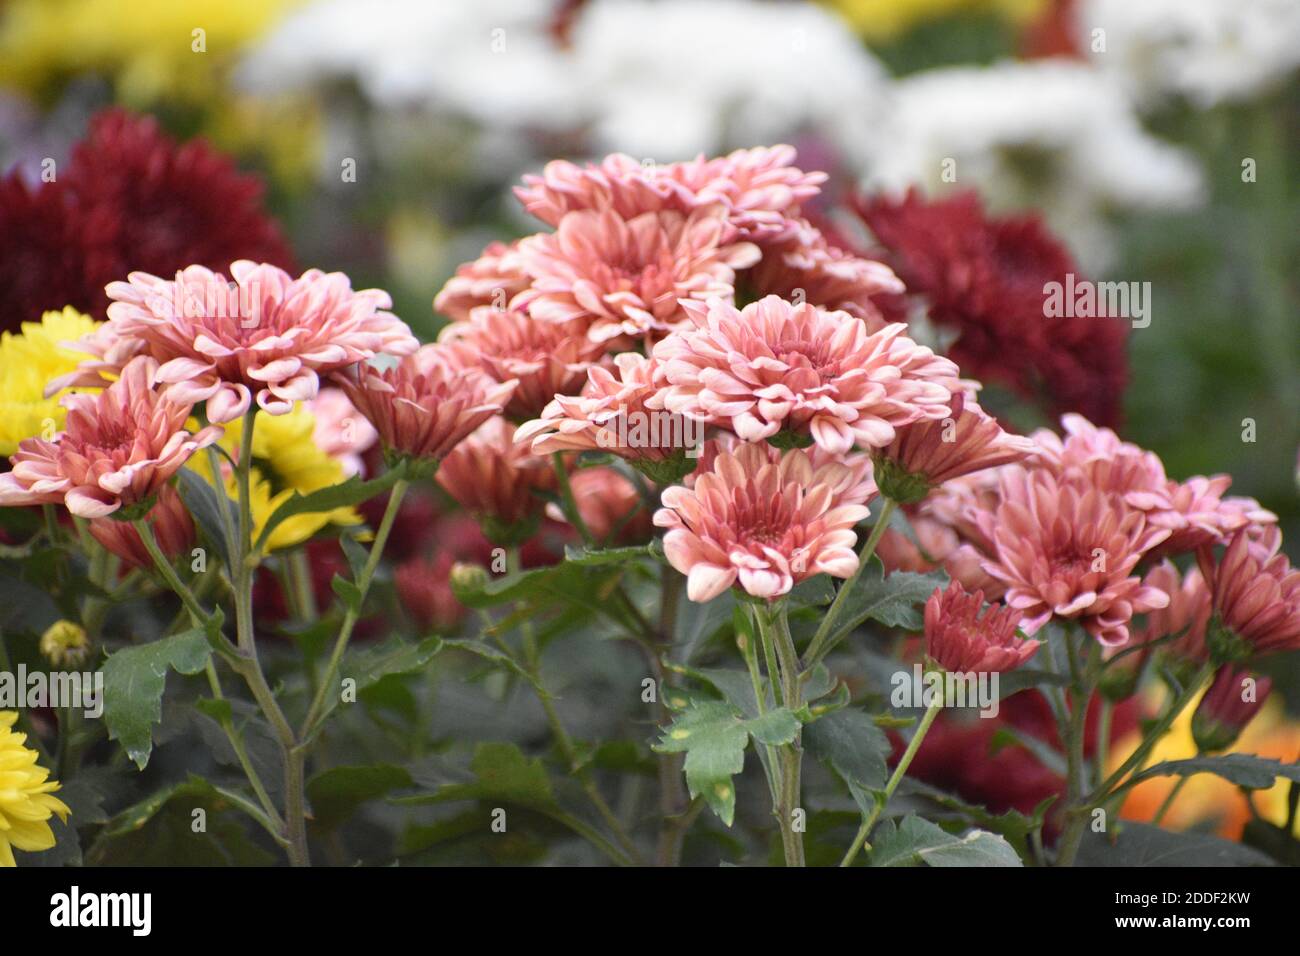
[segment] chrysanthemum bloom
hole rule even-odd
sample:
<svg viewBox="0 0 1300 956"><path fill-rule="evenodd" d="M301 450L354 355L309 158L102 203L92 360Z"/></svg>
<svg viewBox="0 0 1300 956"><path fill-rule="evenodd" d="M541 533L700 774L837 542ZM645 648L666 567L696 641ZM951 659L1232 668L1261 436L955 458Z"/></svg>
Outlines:
<svg viewBox="0 0 1300 956"><path fill-rule="evenodd" d="M49 381L74 371L85 356L63 345L93 331L98 323L72 309L67 307L62 312L46 312L40 322L22 323L21 334L0 333L0 455L12 455L23 439L38 436L49 438L63 428L66 412L58 395L46 397L45 388Z"/></svg>
<svg viewBox="0 0 1300 956"><path fill-rule="evenodd" d="M570 484L580 517L594 541L603 545L631 545L645 543L653 533L651 515L634 483L614 468L602 466L580 468L571 475ZM553 502L546 505L546 515L553 520L562 522L567 520L559 506Z"/></svg>
<svg viewBox="0 0 1300 956"><path fill-rule="evenodd" d="M869 334L865 322L845 312L829 312L807 304L796 306L771 295L740 310L720 299L709 300L708 304L684 303L696 327L669 336L653 349L669 386L662 399L666 408L731 430L746 441L759 441L788 431L796 443L807 437L831 454L845 453L855 446L880 447L894 440L896 427L949 414L952 392L959 387L956 365L906 337L900 323Z"/></svg>
<svg viewBox="0 0 1300 956"><path fill-rule="evenodd" d="M947 353L966 373L981 380L1006 385L1031 400L1047 399L1052 415L1074 410L1103 425L1118 421L1128 372L1125 343L1130 323L1110 316L1046 316L1044 286L1081 273L1067 249L1034 217L989 218L977 194L969 192L930 202L913 191L901 200L880 196L858 199L857 210L887 253L885 259L905 282L910 294L924 297L931 322L959 334ZM877 303L890 315L888 303Z"/></svg>
<svg viewBox="0 0 1300 956"><path fill-rule="evenodd" d="M1292 568L1286 556L1280 552L1281 537L1274 528L1267 536L1252 541L1248 528L1235 533L1217 565L1207 547L1197 551L1197 562L1210 588L1213 615L1208 628L1207 641L1213 659L1217 662L1238 661L1254 655L1300 648L1300 570Z"/></svg>
<svg viewBox="0 0 1300 956"><path fill-rule="evenodd" d="M1008 433L971 398L959 392L953 395L950 415L942 420L924 419L898 429L894 441L876 451L873 456L876 479L884 495L904 504L914 503L924 499L936 486L957 477L1022 460L1037 451L1033 439Z"/></svg>
<svg viewBox="0 0 1300 956"><path fill-rule="evenodd" d="M200 140L180 145L161 132L156 120L112 109L94 117L86 138L74 148L70 161L59 165L57 179L30 189L15 175L0 181L0 327L16 329L20 321L38 321L45 310L69 307L102 319L108 303L104 286L134 269L164 276L195 263L223 271L239 258L270 262L289 269L294 261L278 226L263 210L261 181L239 173L231 161Z"/></svg>
<svg viewBox="0 0 1300 956"><path fill-rule="evenodd" d="M84 628L72 621L59 619L42 634L39 644L41 654L56 668L79 668L88 659L90 652L90 643Z"/></svg>
<svg viewBox="0 0 1300 956"><path fill-rule="evenodd" d="M842 455L831 454L816 445L803 449L813 468L812 483L829 485L834 493L832 507L842 503L860 504L869 502L877 496L878 490L874 480L871 458L867 453L852 452ZM720 455L729 455L737 459L748 473L754 473L766 463L778 465L784 455L784 451L766 442L744 442L731 433L724 432L703 444L694 472L686 476L683 483L688 487L693 487L696 478L712 471Z"/></svg>
<svg viewBox="0 0 1300 956"><path fill-rule="evenodd" d="M774 464L765 455L720 455L709 473L697 476L693 489L675 485L662 492L662 508L654 514L654 525L669 529L663 540L668 563L688 577L687 594L692 601L706 602L737 583L750 595L771 600L789 592L800 581L820 573L848 579L858 568L853 527L870 513L862 502L837 501L834 486L814 480L815 470L806 452L792 449Z"/></svg>
<svg viewBox="0 0 1300 956"><path fill-rule="evenodd" d="M600 366L589 369L587 384L579 397L559 395L543 410L542 416L519 427L514 439L519 442L530 442L534 454L545 455L560 451L602 451L623 457L657 483L668 484L678 480L695 466L688 454L697 454L703 425L665 409L659 399L664 383L658 363L632 351L615 356L613 370Z"/></svg>
<svg viewBox="0 0 1300 956"><path fill-rule="evenodd" d="M1166 656L1198 662L1207 659L1206 636L1211 610L1210 592L1198 568L1194 567L1181 574L1175 565L1166 559L1150 569L1144 577L1144 584L1169 594L1170 602L1167 607L1150 611L1146 614L1144 626L1133 634L1134 644L1146 644L1175 635L1179 635L1159 648Z"/></svg>
<svg viewBox="0 0 1300 956"><path fill-rule="evenodd" d="M1017 633L1019 614L1014 608L991 605L984 610L984 592L967 593L959 582L953 581L943 590L937 588L927 601L924 611L924 631L928 656L935 660L944 670L952 673L1001 672L1015 669L1033 656L1042 642L1022 639Z"/></svg>
<svg viewBox="0 0 1300 956"><path fill-rule="evenodd" d="M190 408L170 401L152 386L159 365L151 358L140 357L125 365L120 379L98 394L75 394L63 398L68 411L66 429L52 441L35 438L24 440L12 458L12 471L0 476L0 506L63 503L74 515L93 519L122 511L127 517L147 506L165 483L198 450L217 440L223 429L212 425L192 435L185 427Z"/></svg>
<svg viewBox="0 0 1300 956"><path fill-rule="evenodd" d="M487 538L496 544L514 545L532 536L545 502L534 492L554 490L557 476L549 459L535 455L513 441L515 427L504 418L497 416L489 419L462 441L442 459L435 479L462 507L479 521Z"/></svg>
<svg viewBox="0 0 1300 956"><path fill-rule="evenodd" d="M528 287L530 280L524 271L516 243L509 245L499 242L493 242L487 246L477 260L459 266L455 274L435 297L433 309L458 321L466 321L474 309L487 306L503 311L514 297Z"/></svg>
<svg viewBox="0 0 1300 956"><path fill-rule="evenodd" d="M1232 665L1225 665L1218 670L1211 684L1202 697L1192 717L1191 731L1200 752L1211 753L1228 750L1262 708L1271 690L1273 681Z"/></svg>
<svg viewBox="0 0 1300 956"><path fill-rule="evenodd" d="M546 166L541 176L527 175L514 192L530 213L554 227L571 211L611 209L627 220L647 211L671 210L686 212L717 203L725 208L730 232L741 238L762 243L783 241L796 231L799 205L818 194L827 174L819 172L805 172L793 166L797 151L786 145L735 151L727 156L661 165L644 164L624 154L611 154L598 165L579 166L565 161L553 161Z"/></svg>
<svg viewBox="0 0 1300 956"><path fill-rule="evenodd" d="M231 265L234 287L224 276L200 266L188 267L169 280L138 272L109 285L109 322L80 344L100 360L83 363L82 372L59 381L59 386L103 384L97 373L119 369L132 355L144 353L160 362L156 380L168 385L167 394L175 403L189 405L205 402L208 420L220 424L244 415L254 397L259 407L273 415L289 413L295 402L315 398L320 385L320 375L371 359L381 353L404 356L419 347L406 325L386 310L392 305L388 294L379 290L353 291L347 275L309 270L296 280L274 266L241 260Z"/></svg>
<svg viewBox="0 0 1300 956"><path fill-rule="evenodd" d="M1121 646L1129 640L1129 623L1133 615L1168 606L1170 598L1164 591L1146 585L1131 573L1143 555L1169 536L1169 531L1149 526L1142 513L1126 506L1117 494L1058 480L1044 469L1029 471L1013 466L1003 473L1000 489L1002 499L987 531L995 546L993 557L982 564L986 572L1007 585L1005 603L1021 613L1021 626L1031 635L1053 617L1076 620L1104 646Z"/></svg>
<svg viewBox="0 0 1300 956"><path fill-rule="evenodd" d="M13 731L18 715L13 711L0 711L0 831L0 867L16 867L13 851L38 852L52 848L56 841L48 821L55 814L65 823L71 811L66 805L52 794L60 789L59 784L48 780L49 771L37 764L38 755L36 751L25 746L26 735Z"/></svg>
<svg viewBox="0 0 1300 956"><path fill-rule="evenodd" d="M512 300L512 308L525 310L536 320L566 324L581 322L592 340L603 343L626 336L635 339L662 335L687 321L680 300L734 295L735 271L758 262L760 251L751 243L723 243L727 223L719 207L705 207L688 214L670 211L646 213L625 220L612 210L567 213L554 234L539 234L520 241L517 251L531 280L530 287Z"/></svg>
<svg viewBox="0 0 1300 956"><path fill-rule="evenodd" d="M195 542L195 530L192 517L173 486L168 484L160 487L157 499L146 515L146 520L162 553L172 559L190 552ZM125 568L154 569L154 562L135 528L129 523L109 517L90 520L88 527L90 533L106 550L122 559Z"/></svg>
<svg viewBox="0 0 1300 956"><path fill-rule="evenodd" d="M886 323L874 301L875 297L896 296L904 291L903 283L886 264L857 256L832 245L819 230L806 221L800 221L794 237L764 248L762 259L743 274L740 284L756 298L774 294L786 300L805 302L830 310L845 311L867 321L870 331L876 331Z"/></svg>
<svg viewBox="0 0 1300 956"><path fill-rule="evenodd" d="M374 425L387 455L437 461L493 415L501 414L517 385L516 381L496 382L476 363L471 351L450 343L423 346L395 366L382 370L364 363L338 379L356 408Z"/></svg>
<svg viewBox="0 0 1300 956"><path fill-rule="evenodd" d="M539 321L523 312L514 310L499 311L488 306L472 310L469 320L448 325L439 340L458 342L473 350L480 364L498 381L518 380L518 385L506 410L506 415L515 420L525 420L537 417L556 395L576 394L587 381L587 370L604 355L604 343L592 341L586 334L584 323L554 323Z"/></svg>
<svg viewBox="0 0 1300 956"><path fill-rule="evenodd" d="M344 475L350 477L362 472L362 455L378 441L378 433L370 422L356 409L343 390L335 387L325 387L320 390L316 398L304 404L305 411L314 419L312 438L319 448L342 465Z"/></svg>

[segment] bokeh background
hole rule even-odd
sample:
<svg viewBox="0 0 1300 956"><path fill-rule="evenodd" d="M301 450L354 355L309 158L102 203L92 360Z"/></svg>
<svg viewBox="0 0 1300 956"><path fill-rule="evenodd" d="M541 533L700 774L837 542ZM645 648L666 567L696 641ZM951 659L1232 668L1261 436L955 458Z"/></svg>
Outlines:
<svg viewBox="0 0 1300 956"><path fill-rule="evenodd" d="M1091 278L1151 283L1151 323L1128 336L1130 371L1119 432L1160 454L1172 477L1231 472L1234 493L1254 497L1280 516L1292 562L1300 562L1300 298L1297 287L1300 235L1300 2L1286 0L434 0L0 0L0 170L33 188L68 161L95 114L113 105L151 116L178 142L201 137L264 183L266 208L281 226L296 264L348 272L357 287L384 287L416 334L431 339L441 324L430 303L449 275L490 241L535 232L509 188L552 158L586 159L617 150L656 164L782 141L799 148L799 166L831 173L818 214L833 222L854 194L976 190L989 211L1039 213ZM0 289L21 287L33 236L0 234ZM1288 711L1300 715L1300 654L1270 662ZM18 305L0 295L0 324L12 328ZM1280 730L1279 757L1295 749L1295 723ZM77 237L42 235L43 250Z"/></svg>

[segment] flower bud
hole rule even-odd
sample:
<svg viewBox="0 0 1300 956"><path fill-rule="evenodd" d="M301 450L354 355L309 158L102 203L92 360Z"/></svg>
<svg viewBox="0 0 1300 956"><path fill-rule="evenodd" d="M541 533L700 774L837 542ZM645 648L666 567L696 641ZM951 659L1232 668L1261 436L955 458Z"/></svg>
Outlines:
<svg viewBox="0 0 1300 956"><path fill-rule="evenodd" d="M48 628L41 637L39 647L42 654L54 667L79 667L88 658L91 648L87 634L81 626L68 620L59 620Z"/></svg>
<svg viewBox="0 0 1300 956"><path fill-rule="evenodd" d="M1272 681L1268 678L1257 678L1248 671L1230 666L1219 668L1211 685L1202 698L1192 719L1193 736L1199 750L1208 753L1226 750L1234 744L1241 733L1262 707L1271 689Z"/></svg>

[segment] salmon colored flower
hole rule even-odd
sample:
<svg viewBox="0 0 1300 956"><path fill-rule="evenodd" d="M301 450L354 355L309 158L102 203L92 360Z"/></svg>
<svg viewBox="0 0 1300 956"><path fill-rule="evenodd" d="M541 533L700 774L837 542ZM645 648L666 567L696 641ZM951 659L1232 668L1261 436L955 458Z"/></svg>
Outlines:
<svg viewBox="0 0 1300 956"><path fill-rule="evenodd" d="M498 381L518 380L518 385L506 410L507 416L518 421L537 417L556 395L575 394L586 383L588 369L604 355L604 344L587 338L582 323L559 324L539 321L518 310L500 311L489 306L472 309L469 321L453 323L444 330L439 340L459 342L472 349L485 370Z"/></svg>
<svg viewBox="0 0 1300 956"><path fill-rule="evenodd" d="M611 209L627 220L647 211L671 210L688 213L703 206L720 204L725 210L730 232L746 240L764 243L785 241L796 231L799 205L817 195L827 176L821 172L805 172L793 166L797 152L789 145L737 150L727 156L708 159L702 156L690 161L663 165L645 164L624 154L611 154L598 165L579 166L562 160L549 163L540 176L528 174L514 192L529 212L555 227L569 211Z"/></svg>
<svg viewBox="0 0 1300 956"><path fill-rule="evenodd" d="M570 484L579 515L594 541L602 546L644 544L653 534L650 512L644 506L644 502L635 484L615 468L602 466L580 468L570 476ZM553 520L562 522L566 520L562 509L553 502L546 506L546 515Z"/></svg>
<svg viewBox="0 0 1300 956"><path fill-rule="evenodd" d="M472 351L453 344L426 345L394 366L383 370L364 363L338 377L338 382L359 412L373 424L387 454L435 461L444 458L452 448L491 417L502 412L517 385L515 381L495 382L475 361Z"/></svg>
<svg viewBox="0 0 1300 956"><path fill-rule="evenodd" d="M388 294L379 290L353 291L347 275L310 270L295 280L275 266L242 260L231 264L232 285L225 276L200 266L190 266L169 280L138 272L106 287L111 300L108 323L81 341L81 347L98 359L84 363L80 372L51 386L103 384L101 372L114 372L134 355L147 354L161 364L156 376L173 402L187 406L205 402L208 420L220 424L244 415L253 399L269 414L287 414L297 401L316 397L322 375L372 358L381 353L405 356L419 347L406 325L386 310L392 305Z"/></svg>
<svg viewBox="0 0 1300 956"><path fill-rule="evenodd" d="M1166 559L1149 570L1144 577L1144 585L1163 591L1171 598L1168 607L1147 612L1144 625L1133 633L1133 644L1146 644L1180 634L1160 648L1164 654L1174 658L1199 662L1207 659L1206 634L1211 611L1210 592L1198 568L1192 567L1182 575L1174 564Z"/></svg>
<svg viewBox="0 0 1300 956"><path fill-rule="evenodd" d="M674 211L647 212L626 220L612 210L571 212L561 220L554 234L540 234L521 241L517 251L532 284L512 300L510 307L527 311L534 319L563 324L582 322L591 341L603 343L626 336L636 339L661 335L683 324L687 317L679 300L734 295L735 270L749 266L759 259L759 250L751 243L724 243L726 221L718 207L704 207L686 215Z"/></svg>
<svg viewBox="0 0 1300 956"><path fill-rule="evenodd" d="M814 445L804 450L814 470L813 482L830 485L834 493L833 506L842 503L867 503L879 494L874 480L871 458L865 453L851 452L844 455L833 455ZM730 455L740 460L746 471L755 472L765 463L777 465L785 454L782 450L765 442L743 442L733 434L723 432L703 445L694 472L683 480L687 487L693 487L696 478L712 471L718 458L723 455Z"/></svg>
<svg viewBox="0 0 1300 956"><path fill-rule="evenodd" d="M942 420L924 419L898 429L894 441L874 452L875 475L884 495L905 504L921 501L938 485L957 477L1023 460L1034 453L1037 447L1032 439L1008 433L972 399L959 392L953 396L950 415Z"/></svg>
<svg viewBox="0 0 1300 956"><path fill-rule="evenodd" d="M658 363L632 351L614 357L614 368L594 367L588 371L588 382L579 397L559 395L543 410L542 416L519 427L514 439L519 442L530 442L534 454L545 455L560 451L602 451L623 457L659 483L672 483L693 469L703 427L692 420L665 410L659 398L664 383Z"/></svg>
<svg viewBox="0 0 1300 956"><path fill-rule="evenodd" d="M863 502L838 501L834 484L820 480L806 452L791 449L775 464L762 451L719 455L710 472L697 476L693 489L675 485L662 492L662 508L654 514L654 525L669 529L663 540L668 563L688 577L687 592L691 600L705 603L736 583L752 596L773 599L789 592L796 583L819 573L848 579L858 568L853 527L870 513Z"/></svg>
<svg viewBox="0 0 1300 956"><path fill-rule="evenodd" d="M871 334L863 321L845 312L829 312L807 304L795 306L773 295L739 310L723 300L683 304L692 317L694 328L673 334L655 346L654 354L669 385L662 402L673 411L730 429L747 442L768 439L783 431L792 433L796 443L807 437L831 454L842 454L856 446L881 447L894 441L896 428L923 419L942 419L949 414L952 392L959 388L957 366L904 336L905 326L897 323Z"/></svg>
<svg viewBox="0 0 1300 956"><path fill-rule="evenodd" d="M1238 661L1250 656L1300 648L1300 569L1292 568L1285 554L1280 553L1281 537L1275 527L1253 539L1249 528L1244 528L1234 534L1223 555L1216 564L1208 548L1198 550L1197 559L1201 572L1209 583L1213 615L1209 625L1207 642L1215 662Z"/></svg>
<svg viewBox="0 0 1300 956"><path fill-rule="evenodd" d="M1014 608L991 605L985 609L983 592L967 593L959 582L953 580L946 589L936 589L927 601L924 611L924 630L927 652L944 670L952 673L999 672L1015 669L1035 654L1041 642L1021 638L1017 633L1019 614Z"/></svg>
<svg viewBox="0 0 1300 956"><path fill-rule="evenodd" d="M523 269L516 244L507 245L500 242L493 242L487 246L477 260L459 266L455 274L435 297L433 309L458 321L468 320L474 308L489 306L500 311L505 310L511 299L529 286L529 278Z"/></svg>
<svg viewBox="0 0 1300 956"><path fill-rule="evenodd" d="M138 357L127 364L116 381L97 394L72 394L63 399L68 412L65 430L51 441L35 438L24 440L12 458L12 470L0 476L0 506L62 503L72 514L93 519L120 512L136 518L172 476L195 452L218 439L222 430L212 425L193 435L184 428L191 408L171 401L152 387L159 365L150 357Z"/></svg>
<svg viewBox="0 0 1300 956"><path fill-rule="evenodd" d="M495 544L516 545L532 535L545 502L534 492L554 490L558 479L549 460L532 454L513 440L514 427L501 416L489 419L448 453L442 460L435 479L462 507L479 521L487 538Z"/></svg>
<svg viewBox="0 0 1300 956"><path fill-rule="evenodd" d="M195 542L195 529L192 517L174 487L168 484L160 487L156 501L145 518L162 553L170 559L189 553ZM154 569L154 562L133 524L108 517L91 520L88 525L89 532L106 550L120 558L126 568Z"/></svg>
<svg viewBox="0 0 1300 956"><path fill-rule="evenodd" d="M1132 572L1143 555L1170 535L1168 530L1150 526L1141 512L1126 506L1120 494L1058 479L1044 468L1030 471L1012 466L1003 473L1000 484L1001 503L987 518L985 533L994 545L993 555L982 564L987 573L1007 585L1005 603L1021 612L1023 630L1032 635L1051 618L1075 619L1104 646L1121 646L1128 642L1131 616L1167 606L1171 598L1163 591L1146 585Z"/></svg>

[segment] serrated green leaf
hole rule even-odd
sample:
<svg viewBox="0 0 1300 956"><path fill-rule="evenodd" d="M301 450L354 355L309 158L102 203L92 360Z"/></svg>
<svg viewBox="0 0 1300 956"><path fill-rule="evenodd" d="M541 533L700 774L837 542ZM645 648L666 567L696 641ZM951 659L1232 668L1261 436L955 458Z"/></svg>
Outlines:
<svg viewBox="0 0 1300 956"><path fill-rule="evenodd" d="M979 866L1021 867L1023 863L1012 847L1001 837L983 830L974 829L961 836L955 835L920 817L909 815L896 828L892 823L880 826L872 845L871 866L879 867L928 865L934 867Z"/></svg>
<svg viewBox="0 0 1300 956"><path fill-rule="evenodd" d="M109 656L101 668L104 678L104 718L111 738L119 741L129 756L142 771L147 766L152 748L152 726L161 722L161 705L168 668L187 675L196 674L204 668L212 651L205 630L196 628L146 645L126 648Z"/></svg>
<svg viewBox="0 0 1300 956"><path fill-rule="evenodd" d="M1160 763L1146 769L1132 777L1133 782L1159 776L1190 776L1201 773L1213 773L1245 789L1270 789L1278 777L1300 783L1300 763L1283 763L1277 760L1244 753L1233 753L1216 756L1203 756Z"/></svg>
<svg viewBox="0 0 1300 956"><path fill-rule="evenodd" d="M923 627L922 607L937 587L941 588L947 584L947 576L940 571L921 574L910 572L895 572L884 578L880 564L873 561L867 567L843 605L840 622L832 637L834 642L854 630L868 619L877 621L887 627L916 632Z"/></svg>
<svg viewBox="0 0 1300 956"><path fill-rule="evenodd" d="M860 710L846 708L829 713L810 723L804 728L803 743L810 754L828 765L845 781L859 806L865 812L869 812L874 801L869 792L883 790L888 779L887 758L891 751L889 739L876 725L872 716Z"/></svg>

